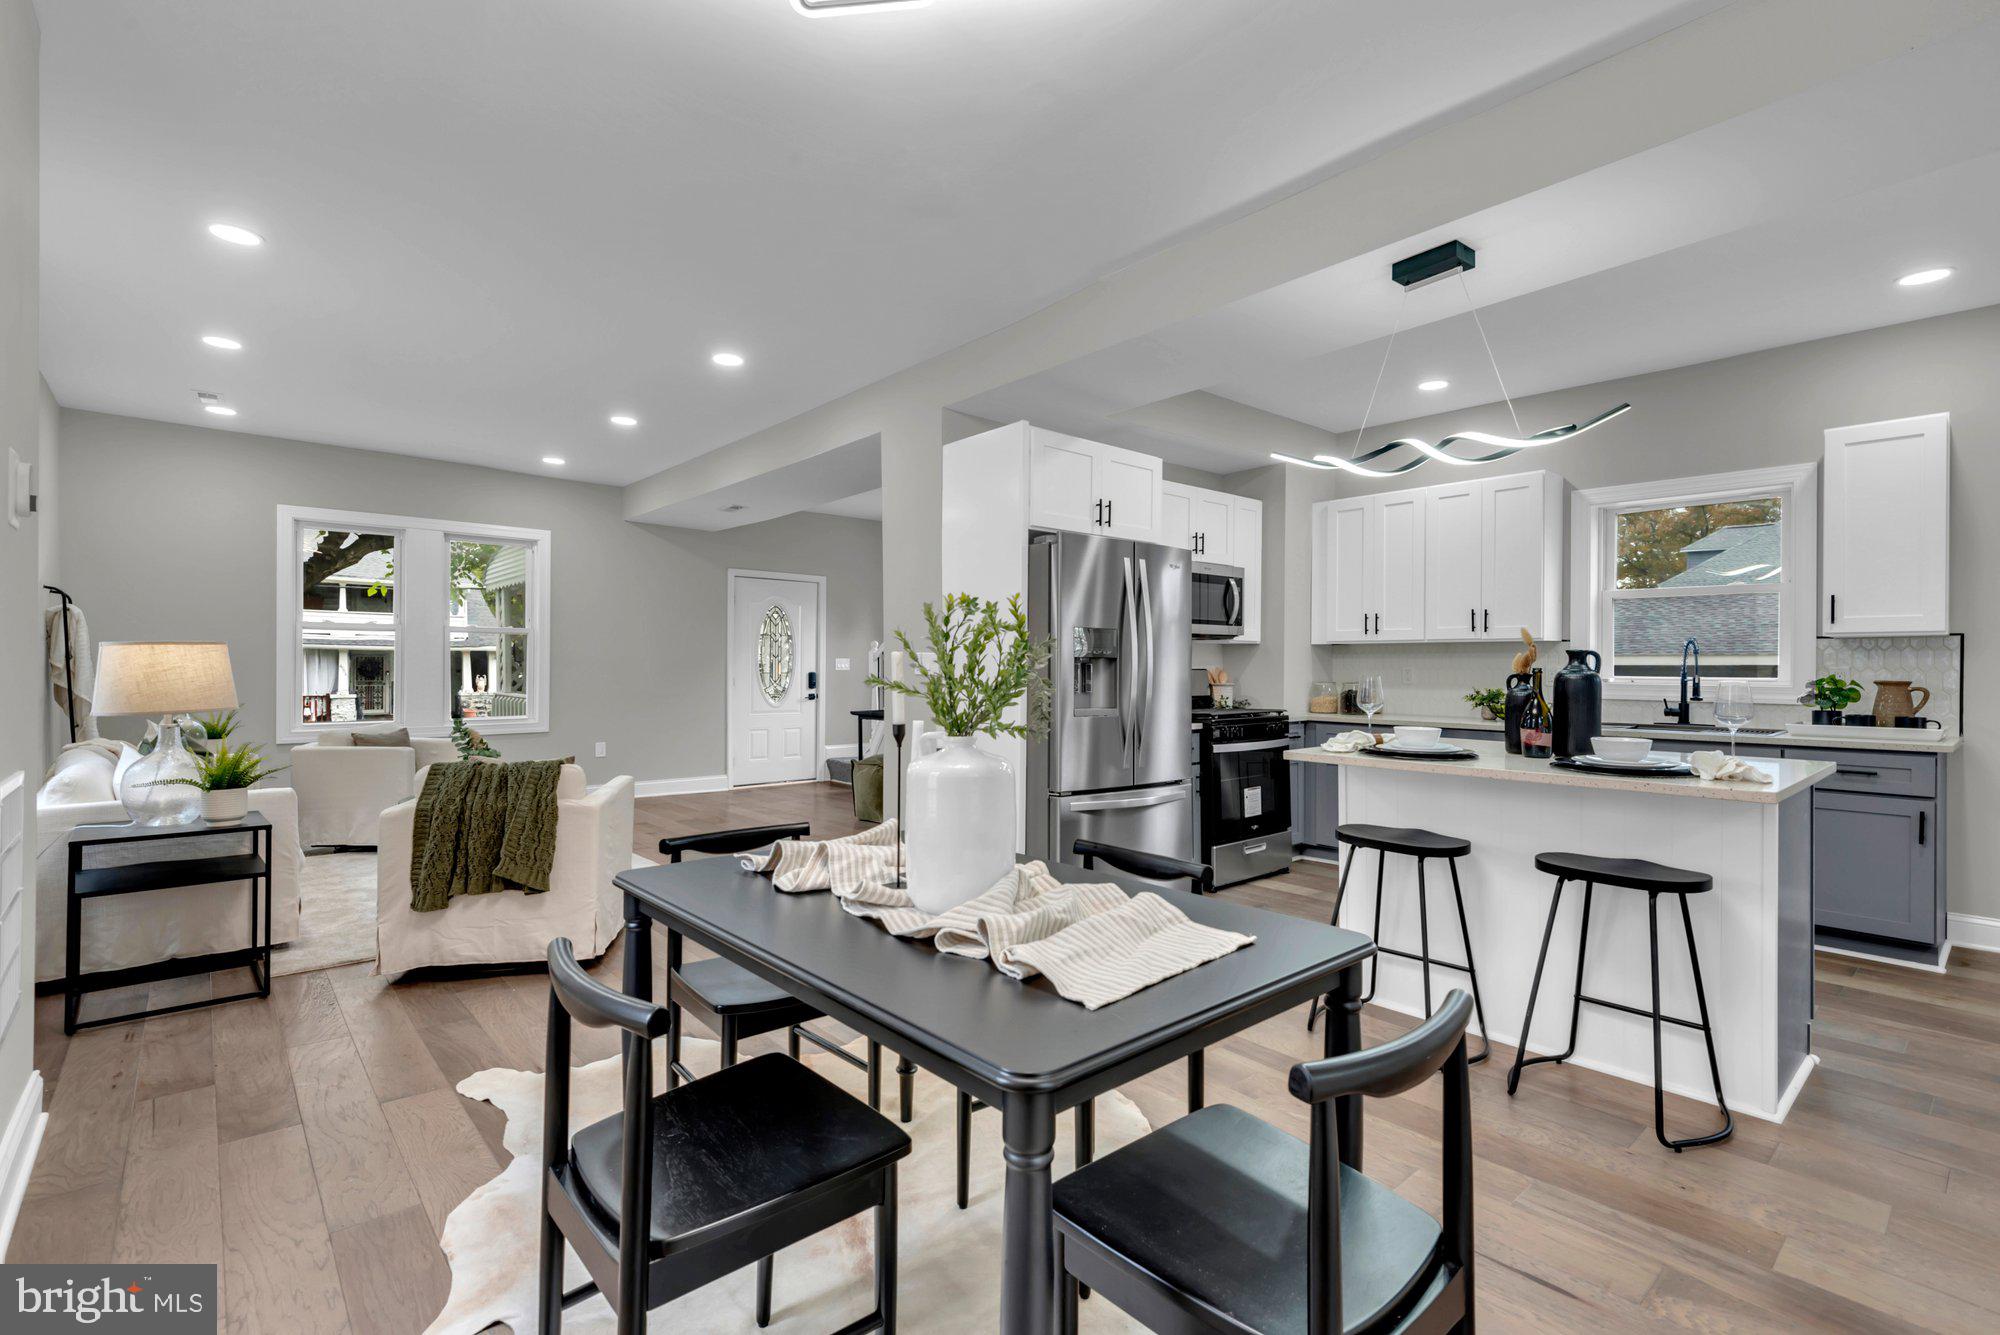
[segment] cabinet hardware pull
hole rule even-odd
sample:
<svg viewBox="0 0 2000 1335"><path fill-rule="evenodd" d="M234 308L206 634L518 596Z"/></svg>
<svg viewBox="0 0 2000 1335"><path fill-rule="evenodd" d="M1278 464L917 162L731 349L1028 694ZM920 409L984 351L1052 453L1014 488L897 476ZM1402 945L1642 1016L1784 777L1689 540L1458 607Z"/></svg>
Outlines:
<svg viewBox="0 0 2000 1335"><path fill-rule="evenodd" d="M1486 609L1484 613L1484 622L1485 620L1484 630L1490 632L1490 609Z"/></svg>
<svg viewBox="0 0 2000 1335"><path fill-rule="evenodd" d="M1865 777L1879 777L1879 770L1841 767L1836 766L1838 774Z"/></svg>
<svg viewBox="0 0 2000 1335"><path fill-rule="evenodd" d="M1374 630L1376 634L1380 634L1380 614L1377 612L1374 616Z"/></svg>
<svg viewBox="0 0 2000 1335"><path fill-rule="evenodd" d="M1477 609L1469 609L1468 615L1469 617L1469 631L1477 631Z"/></svg>
<svg viewBox="0 0 2000 1335"><path fill-rule="evenodd" d="M1920 810L1917 831L1917 843L1921 846L1926 843L1927 823L1927 811Z"/></svg>
<svg viewBox="0 0 2000 1335"><path fill-rule="evenodd" d="M1837 594L1829 594L1829 625L1837 624Z"/></svg>
<svg viewBox="0 0 2000 1335"><path fill-rule="evenodd" d="M1113 521L1113 502L1109 499L1104 500L1105 514L1105 520L1106 526L1111 526Z"/></svg>
<svg viewBox="0 0 2000 1335"><path fill-rule="evenodd" d="M1100 499L1094 502L1094 526L1102 526L1103 522L1103 501Z"/></svg>

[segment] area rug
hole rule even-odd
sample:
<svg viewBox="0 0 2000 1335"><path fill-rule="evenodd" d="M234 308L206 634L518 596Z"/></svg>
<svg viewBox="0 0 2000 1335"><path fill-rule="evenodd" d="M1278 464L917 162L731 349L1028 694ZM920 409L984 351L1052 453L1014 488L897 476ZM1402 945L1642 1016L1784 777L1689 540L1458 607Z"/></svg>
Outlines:
<svg viewBox="0 0 2000 1335"><path fill-rule="evenodd" d="M998 1330L1003 1162L997 1110L973 1115L970 1202L965 1212L955 1208L955 1091L941 1081L919 1071L913 1121L904 1127L914 1143L911 1155L899 1164L899 1327L908 1333ZM460 1094L489 1102L507 1115L503 1144L515 1157L499 1175L474 1191L447 1217L440 1241L451 1270L450 1296L426 1335L472 1335L499 1321L518 1333L537 1329L538 1176L543 1088L537 1073L492 1068L459 1083ZM777 1254L774 1282L772 1335L820 1335L872 1311L873 1212L854 1218ZM745 1269L654 1311L648 1328L662 1332L754 1331L754 1267ZM580 1128L617 1112L622 1097L618 1057L610 1057L575 1070L572 1080L572 1126ZM1115 1092L1097 1099L1096 1146L1101 1156L1150 1129L1135 1103ZM581 1335L610 1335L616 1322L603 1298L595 1296L564 1313L563 1330ZM1144 1330L1105 1301L1086 1302L1085 1326L1093 1332ZM816 1053L807 1064L861 1098L866 1076L834 1058ZM1069 1113L1058 1123L1055 1174L1069 1171L1075 1146ZM715 1065L717 1044L690 1037L683 1053L697 1074ZM573 1252L567 1260L566 1291L588 1279ZM893 1110L895 1081L885 1083L885 1107ZM664 1076L663 1049L654 1068Z"/></svg>
<svg viewBox="0 0 2000 1335"><path fill-rule="evenodd" d="M376 958L376 855L372 850L307 854L301 880L300 926L297 939L273 955L273 974L283 976L320 970Z"/></svg>

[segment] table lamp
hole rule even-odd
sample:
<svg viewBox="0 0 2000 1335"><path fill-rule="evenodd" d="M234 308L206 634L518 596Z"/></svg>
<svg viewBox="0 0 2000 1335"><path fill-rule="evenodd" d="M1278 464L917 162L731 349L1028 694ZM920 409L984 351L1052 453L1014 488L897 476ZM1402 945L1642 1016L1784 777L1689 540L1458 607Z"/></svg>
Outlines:
<svg viewBox="0 0 2000 1335"><path fill-rule="evenodd" d="M100 645L93 711L96 716L157 716L159 720L155 749L128 765L118 783L118 798L138 825L169 826L191 823L200 813L202 795L195 761L185 748L177 718L189 712L229 710L239 706L226 644L173 642L107 642Z"/></svg>

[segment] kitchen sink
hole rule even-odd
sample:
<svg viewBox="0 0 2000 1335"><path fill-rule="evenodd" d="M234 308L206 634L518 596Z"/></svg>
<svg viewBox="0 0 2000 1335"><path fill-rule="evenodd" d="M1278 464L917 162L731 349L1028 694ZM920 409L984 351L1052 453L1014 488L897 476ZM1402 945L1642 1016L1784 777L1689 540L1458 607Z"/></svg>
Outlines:
<svg viewBox="0 0 2000 1335"><path fill-rule="evenodd" d="M1711 723L1697 723L1683 724L1675 722L1666 722L1627 724L1613 722L1605 725L1610 728L1647 733L1692 733L1728 735L1728 729L1720 725ZM1786 729L1771 727L1742 727L1736 730L1736 735L1744 737L1782 735Z"/></svg>

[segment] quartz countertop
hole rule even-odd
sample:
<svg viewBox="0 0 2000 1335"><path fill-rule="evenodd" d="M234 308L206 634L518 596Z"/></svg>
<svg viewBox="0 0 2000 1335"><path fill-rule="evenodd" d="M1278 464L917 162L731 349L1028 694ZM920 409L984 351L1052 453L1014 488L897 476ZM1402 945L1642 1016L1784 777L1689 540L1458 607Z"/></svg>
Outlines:
<svg viewBox="0 0 2000 1335"><path fill-rule="evenodd" d="M1958 731L1904 729L1894 736L1877 736L1858 730L1856 735L1842 736L1831 733L1742 733L1738 739L1741 746L1778 746L1936 754L1956 753L1963 741ZM1505 727L1500 721L1486 721L1475 714L1443 716L1383 713L1375 718L1377 728L1401 725L1427 726L1501 734ZM1639 728L1613 721L1606 725L1603 735L1645 737L1660 740L1712 743L1716 749L1727 749L1729 738L1726 731ZM1318 723L1341 727L1367 727L1368 719L1361 714L1322 714L1306 712L1290 715L1293 723Z"/></svg>
<svg viewBox="0 0 2000 1335"><path fill-rule="evenodd" d="M1437 761L1327 751L1319 746L1285 751L1285 759L1306 763L1419 772L1466 779L1520 782L1702 799L1765 804L1778 804L1835 774L1838 767L1827 762L1755 757L1746 760L1775 777L1770 785L1705 781L1694 775L1643 776L1588 772L1553 766L1548 760L1507 754L1500 741L1474 741L1463 744L1477 755L1469 760Z"/></svg>

